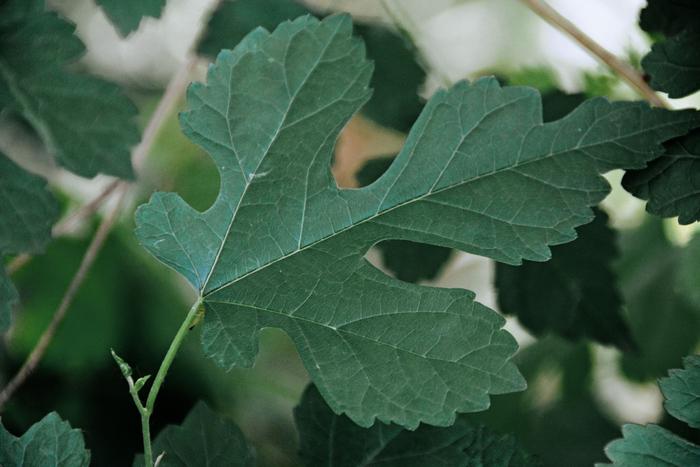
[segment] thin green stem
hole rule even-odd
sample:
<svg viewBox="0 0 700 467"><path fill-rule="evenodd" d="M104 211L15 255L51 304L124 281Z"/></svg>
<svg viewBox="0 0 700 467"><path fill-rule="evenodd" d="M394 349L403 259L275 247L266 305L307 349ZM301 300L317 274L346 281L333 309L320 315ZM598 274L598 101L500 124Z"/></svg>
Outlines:
<svg viewBox="0 0 700 467"><path fill-rule="evenodd" d="M144 445L144 462L146 467L153 467L153 456L150 433L150 417L153 412L156 399L162 385L176 355L198 314L199 307L202 303L203 298L200 296L190 309L173 339L167 352L154 379L149 391L145 406L143 410L139 410L141 414L142 430ZM136 396L138 401L137 408L140 406L140 399Z"/></svg>

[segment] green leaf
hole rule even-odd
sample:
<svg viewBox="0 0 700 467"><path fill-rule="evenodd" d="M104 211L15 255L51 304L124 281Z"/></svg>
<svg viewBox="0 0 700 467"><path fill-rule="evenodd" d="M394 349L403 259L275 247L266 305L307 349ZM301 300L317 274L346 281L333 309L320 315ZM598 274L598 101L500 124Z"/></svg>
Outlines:
<svg viewBox="0 0 700 467"><path fill-rule="evenodd" d="M618 467L684 467L700 465L700 447L682 439L663 428L655 425L640 426L631 424L623 425L622 431L624 438L611 442L604 451L613 464L597 464L598 466L611 465Z"/></svg>
<svg viewBox="0 0 700 467"><path fill-rule="evenodd" d="M509 359L518 345L502 328L505 319L474 300L474 294L465 290L422 287L392 279L371 266L363 257L372 244L391 238L455 248L517 265L523 259L544 261L550 257L549 246L574 240L576 227L594 219L590 208L606 196L610 187L600 173L619 167L639 167L662 151L661 142L685 132L700 119L695 112L670 112L643 104L590 99L561 121L542 124L539 93L529 88L501 87L493 77L438 92L426 106L391 168L374 184L361 189L339 189L329 172L333 146L342 127L367 99L371 70L360 41L351 37L352 26L348 16L333 16L321 22L307 16L281 25L271 34L258 28L232 52L223 52L209 71L208 85L194 84L188 94L189 110L181 115L183 131L211 154L220 172L222 190L212 207L200 214L173 193L158 193L136 211L137 238L153 255L185 276L204 298L206 309L202 338L205 353L224 368L252 365L257 351L257 335L261 328L278 327L290 334L315 384L337 414L343 412L362 426L370 426L375 418L413 428L422 422L439 425L452 424L456 412L480 411L489 407L489 395L523 390L525 383Z"/></svg>
<svg viewBox="0 0 700 467"><path fill-rule="evenodd" d="M666 144L666 151L662 156L653 161L645 169L628 171L625 175L622 182L625 189L637 197L648 201L646 208L648 212L663 217L679 217L678 221L682 224L689 224L700 220L700 128L683 137L678 138Z"/></svg>
<svg viewBox="0 0 700 467"><path fill-rule="evenodd" d="M678 270L678 285L679 293L686 297L694 306L698 310L700 310L700 287L698 287L698 278L700 278L700 234L696 233L684 248L684 254L680 256Z"/></svg>
<svg viewBox="0 0 700 467"><path fill-rule="evenodd" d="M399 240L388 240L380 243L378 247L382 254L383 264L387 269L394 273L397 278L403 281L415 283L421 280L434 279L450 257L452 250L448 248L432 245ZM356 174L356 178L360 186L366 186L377 180L391 165L395 156L370 159Z"/></svg>
<svg viewBox="0 0 700 467"><path fill-rule="evenodd" d="M389 467L426 466L484 466L495 467L536 466L541 464L531 456L523 452L512 436L497 434L482 426L473 425L459 417L454 425L446 428L438 428L424 425L413 431L406 430L399 426L377 423L366 429L355 424L347 417L333 413L314 386L310 385L306 390L299 406L295 408L294 413L300 439L300 456L307 467L321 466L352 467L381 465Z"/></svg>
<svg viewBox="0 0 700 467"><path fill-rule="evenodd" d="M4 467L66 467L89 466L90 452L85 447L82 432L77 429L73 429L67 421L64 421L53 411L31 427L19 438L12 435L0 424L0 464Z"/></svg>
<svg viewBox="0 0 700 467"><path fill-rule="evenodd" d="M377 24L355 25L355 33L364 39L367 55L374 63L375 72L370 85L374 91L372 97L361 110L366 116L378 123L404 132L408 131L418 116L423 106L418 94L419 88L425 80L425 72L416 60L414 48L395 32ZM223 0L212 16L206 29L206 33L199 47L199 52L214 58L221 50L234 47L251 31L260 26L271 31L280 23L308 13L318 17L325 16L322 12L310 9L293 0Z"/></svg>
<svg viewBox="0 0 700 467"><path fill-rule="evenodd" d="M684 358L684 370L676 369L669 371L669 377L660 380L659 385L663 393L666 400L664 405L668 413L680 420L684 421L694 428L700 428L700 356L694 355Z"/></svg>
<svg viewBox="0 0 700 467"><path fill-rule="evenodd" d="M38 253L43 251L51 238L51 227L59 215L58 202L46 188L46 180L27 172L0 152L0 255L24 253ZM17 291L5 273L4 268L0 268L0 332L4 332L10 325L11 309L18 299Z"/></svg>
<svg viewBox="0 0 700 467"><path fill-rule="evenodd" d="M44 0L6 0L0 6L0 111L4 108L26 120L38 134L59 164L79 175L89 177L102 173L125 178L133 178L129 149L139 141L139 133L134 120L136 108L117 86L97 78L67 70L67 66L73 64L84 51L83 45L73 33L75 27L53 13L45 11Z"/></svg>
<svg viewBox="0 0 700 467"><path fill-rule="evenodd" d="M172 425L167 426L158 434L153 443L154 458L164 453L158 467L188 467L192 466L205 467L251 467L255 465L254 452L247 444L243 435L235 424L219 416L208 408L205 403L199 402L190 412L180 426ZM144 466L143 456L139 454L134 461L134 467Z"/></svg>
<svg viewBox="0 0 700 467"><path fill-rule="evenodd" d="M164 0L96 0L97 4L101 7L123 37L138 29L141 22L142 18L146 16L155 18L159 18L166 1Z"/></svg>
<svg viewBox="0 0 700 467"><path fill-rule="evenodd" d="M683 97L700 89L700 4L691 0L650 0L640 16L640 25L648 32L665 35L667 37L653 45L651 50L642 60L642 66L650 78L650 84L654 89L666 92L673 98Z"/></svg>
<svg viewBox="0 0 700 467"><path fill-rule="evenodd" d="M622 297L617 288L617 279L611 266L618 256L615 232L607 225L608 217L604 212L597 210L594 222L580 228L578 240L569 244L553 247L551 260L543 263L525 261L520 267L497 264L495 281L500 309L507 314L517 315L520 322L529 330L537 335L553 332L572 339L588 337L604 344L612 344L622 349L631 349L634 345L622 312Z"/></svg>
<svg viewBox="0 0 700 467"><path fill-rule="evenodd" d="M617 268L619 281L628 313L628 319L634 341L640 343L637 352L621 355L622 369L627 376L635 380L646 381L664 376L684 356L692 352L700 338L700 308L690 300L679 286L680 259L686 256L689 261L700 262L700 256L693 256L692 251L675 247L664 236L662 220L652 217L639 228L621 237L622 256Z"/></svg>

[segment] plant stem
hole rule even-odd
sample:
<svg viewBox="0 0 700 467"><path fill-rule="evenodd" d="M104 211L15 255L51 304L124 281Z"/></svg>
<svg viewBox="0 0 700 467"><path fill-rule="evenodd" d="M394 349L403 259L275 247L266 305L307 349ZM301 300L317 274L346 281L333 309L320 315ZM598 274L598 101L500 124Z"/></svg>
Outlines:
<svg viewBox="0 0 700 467"><path fill-rule="evenodd" d="M608 51L555 10L543 0L521 0L522 3L548 23L570 37L590 53L605 64L623 80L654 106L668 108L668 104L646 83L641 75L632 67Z"/></svg>
<svg viewBox="0 0 700 467"><path fill-rule="evenodd" d="M192 306L172 341L168 350L162 362L149 391L145 406L142 406L137 394L135 397L135 403L141 415L142 432L143 436L145 467L153 467L153 456L150 433L150 417L153 412L156 399L170 367L184 339L187 335L202 303L203 298L200 296Z"/></svg>
<svg viewBox="0 0 700 467"><path fill-rule="evenodd" d="M127 183L121 183L118 203L109 215L104 218L84 255L80 265L63 297L59 306L54 314L50 323L44 331L30 354L20 369L3 389L0 393L0 411L15 392L33 372L41 360L81 286L117 219L127 191Z"/></svg>

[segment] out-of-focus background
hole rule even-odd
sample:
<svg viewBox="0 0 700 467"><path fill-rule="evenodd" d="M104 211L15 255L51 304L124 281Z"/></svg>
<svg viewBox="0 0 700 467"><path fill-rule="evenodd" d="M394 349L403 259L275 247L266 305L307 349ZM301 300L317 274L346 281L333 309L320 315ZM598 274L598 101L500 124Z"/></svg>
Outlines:
<svg viewBox="0 0 700 467"><path fill-rule="evenodd" d="M624 356L616 349L583 341L573 342L551 336L536 340L511 317L507 325L522 345L517 360L531 387L523 394L494 397L491 411L468 416L500 431L515 433L530 452L540 455L548 465L587 465L604 460L603 446L618 435L621 422L658 422L692 439L682 424L664 416L656 379L680 364L680 357L697 350L700 336L700 304L687 300L673 288L677 258L697 227L680 227L674 219L661 221L644 213L643 203L619 188L619 174L609 174L615 191L603 204L625 245L617 266L627 317L635 338L650 345L649 352ZM38 370L10 403L2 422L17 434L53 409L84 431L96 466L127 465L141 448L139 420L123 380L108 351L113 347L142 374L154 372L194 296L187 284L141 249L133 236L133 209L127 209L108 241ZM360 19L396 27L397 19L413 41L428 78L416 91L424 99L443 85L492 73L512 83L618 99L638 99L634 92L571 40L547 24L515 0L406 0L394 2L391 16L377 0L309 0L309 6L328 11L348 11ZM199 398L236 421L258 452L261 465L297 465L297 441L291 413L309 379L290 340L281 331L269 330L263 333L256 367L224 373L203 356L196 335L189 338L177 358L160 395L153 420L153 433L168 423L179 423ZM77 24L77 33L88 49L78 66L122 84L139 107L141 123L145 124L170 79L191 56L216 0L168 0L160 19L146 18L137 31L123 39L93 0L49 0L49 5ZM46 254L36 257L14 277L23 302L0 357L0 373L3 381L17 369L44 329L76 268L97 221L91 220L51 243ZM207 155L181 135L175 111L166 123L139 176L139 188L129 201L133 207L146 200L152 191L176 191L198 210L207 208L218 192L218 175ZM649 40L636 24L645 0L549 0L551 5L610 51L634 64L649 50ZM47 176L66 206L76 206L93 198L110 181L106 176L87 181L53 167L23 126L0 121L1 149ZM406 135L358 116L347 126L337 149L335 173L340 185L355 185L354 173L366 159L398 151ZM497 309L493 283L494 265L489 259L454 253L435 279L425 283L474 290L479 301ZM700 107L698 95L671 102L674 107ZM190 79L205 80L207 58L203 56ZM382 268L377 251L368 256Z"/></svg>

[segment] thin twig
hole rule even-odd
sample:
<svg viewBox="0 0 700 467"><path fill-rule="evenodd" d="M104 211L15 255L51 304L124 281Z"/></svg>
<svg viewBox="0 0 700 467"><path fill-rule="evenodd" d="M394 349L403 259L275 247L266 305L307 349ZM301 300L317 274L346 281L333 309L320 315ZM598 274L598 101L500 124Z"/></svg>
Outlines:
<svg viewBox="0 0 700 467"><path fill-rule="evenodd" d="M646 83L641 75L632 67L608 51L555 10L543 0L521 0L527 7L551 25L572 38L591 54L608 66L611 70L617 74L643 97L654 106L668 108L668 104Z"/></svg>
<svg viewBox="0 0 700 467"><path fill-rule="evenodd" d="M32 351L20 369L0 393L0 410L35 369L40 361L64 318L87 274L93 264L107 237L117 219L127 192L128 185L122 181L119 187L118 202L108 216L104 218L84 255L80 265L50 322Z"/></svg>
<svg viewBox="0 0 700 467"><path fill-rule="evenodd" d="M114 180L105 187L101 193L88 203L80 207L53 226L52 231L52 237L56 238L67 234L71 229L73 225L82 221L94 215L108 197L112 194L119 184L119 180ZM32 255L25 253L17 256L7 264L6 271L8 275L12 275L23 266L31 259Z"/></svg>

